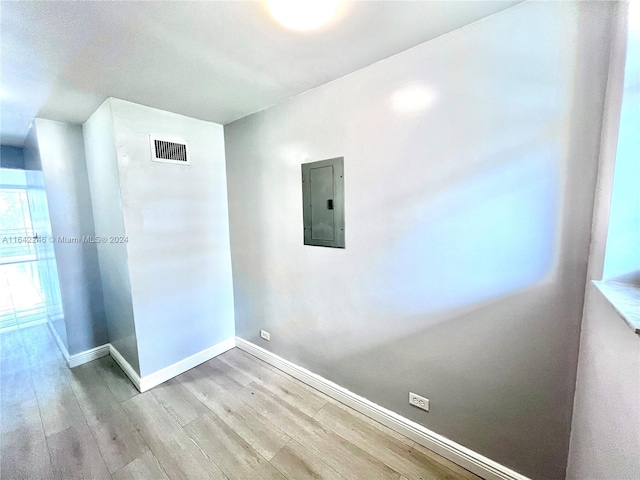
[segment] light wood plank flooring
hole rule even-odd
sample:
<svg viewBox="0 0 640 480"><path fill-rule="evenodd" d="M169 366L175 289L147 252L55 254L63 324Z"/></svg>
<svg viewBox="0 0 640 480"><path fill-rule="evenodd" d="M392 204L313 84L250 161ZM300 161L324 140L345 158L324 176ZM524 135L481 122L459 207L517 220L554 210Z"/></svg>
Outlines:
<svg viewBox="0 0 640 480"><path fill-rule="evenodd" d="M330 398L238 349L231 350L143 394L138 393L111 357L105 357L73 369L68 369L46 325L0 334L1 362L1 454L0 475L1 479L69 478L112 479L305 479L309 478L348 479L474 479L478 477L408 439Z"/></svg>

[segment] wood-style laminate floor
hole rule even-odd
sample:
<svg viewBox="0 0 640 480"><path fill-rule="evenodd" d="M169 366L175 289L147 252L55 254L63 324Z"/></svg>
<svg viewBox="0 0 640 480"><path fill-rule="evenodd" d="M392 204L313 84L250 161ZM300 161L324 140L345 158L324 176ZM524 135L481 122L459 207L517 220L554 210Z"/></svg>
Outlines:
<svg viewBox="0 0 640 480"><path fill-rule="evenodd" d="M54 479L58 478L115 479L286 479L328 478L333 479L478 479L473 474L238 349L234 349L142 394L138 393L115 362L109 356L68 370L47 325L0 334L1 362L1 453L0 478L5 479Z"/></svg>

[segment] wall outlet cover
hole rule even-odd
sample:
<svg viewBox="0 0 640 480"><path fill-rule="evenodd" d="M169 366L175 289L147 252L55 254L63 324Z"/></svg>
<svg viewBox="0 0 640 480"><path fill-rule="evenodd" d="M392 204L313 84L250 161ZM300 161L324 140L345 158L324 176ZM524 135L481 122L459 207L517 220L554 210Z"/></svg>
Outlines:
<svg viewBox="0 0 640 480"><path fill-rule="evenodd" d="M269 332L265 331L266 330L261 330L260 333L260 337L265 340L270 341L270 336Z"/></svg>
<svg viewBox="0 0 640 480"><path fill-rule="evenodd" d="M429 410L429 399L426 398L418 395L411 392L409 392L409 403L414 406L422 409L428 412Z"/></svg>

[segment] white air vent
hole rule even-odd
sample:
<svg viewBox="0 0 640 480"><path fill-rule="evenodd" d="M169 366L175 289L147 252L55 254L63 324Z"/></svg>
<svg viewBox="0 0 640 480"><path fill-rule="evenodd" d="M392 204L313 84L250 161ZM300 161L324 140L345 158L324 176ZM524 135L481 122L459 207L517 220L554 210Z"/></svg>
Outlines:
<svg viewBox="0 0 640 480"><path fill-rule="evenodd" d="M184 141L176 139L163 138L150 135L151 157L153 161L158 162L185 165L190 165L189 148L188 143Z"/></svg>

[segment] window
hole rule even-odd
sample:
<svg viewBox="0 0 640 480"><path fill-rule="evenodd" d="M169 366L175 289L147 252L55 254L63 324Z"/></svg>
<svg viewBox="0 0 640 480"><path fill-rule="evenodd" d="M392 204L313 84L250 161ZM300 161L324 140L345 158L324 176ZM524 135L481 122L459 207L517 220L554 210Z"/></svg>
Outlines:
<svg viewBox="0 0 640 480"><path fill-rule="evenodd" d="M640 2L630 2L628 21L626 56L623 91L614 168L602 280L594 283L620 315L635 332L640 334L640 134Z"/></svg>

